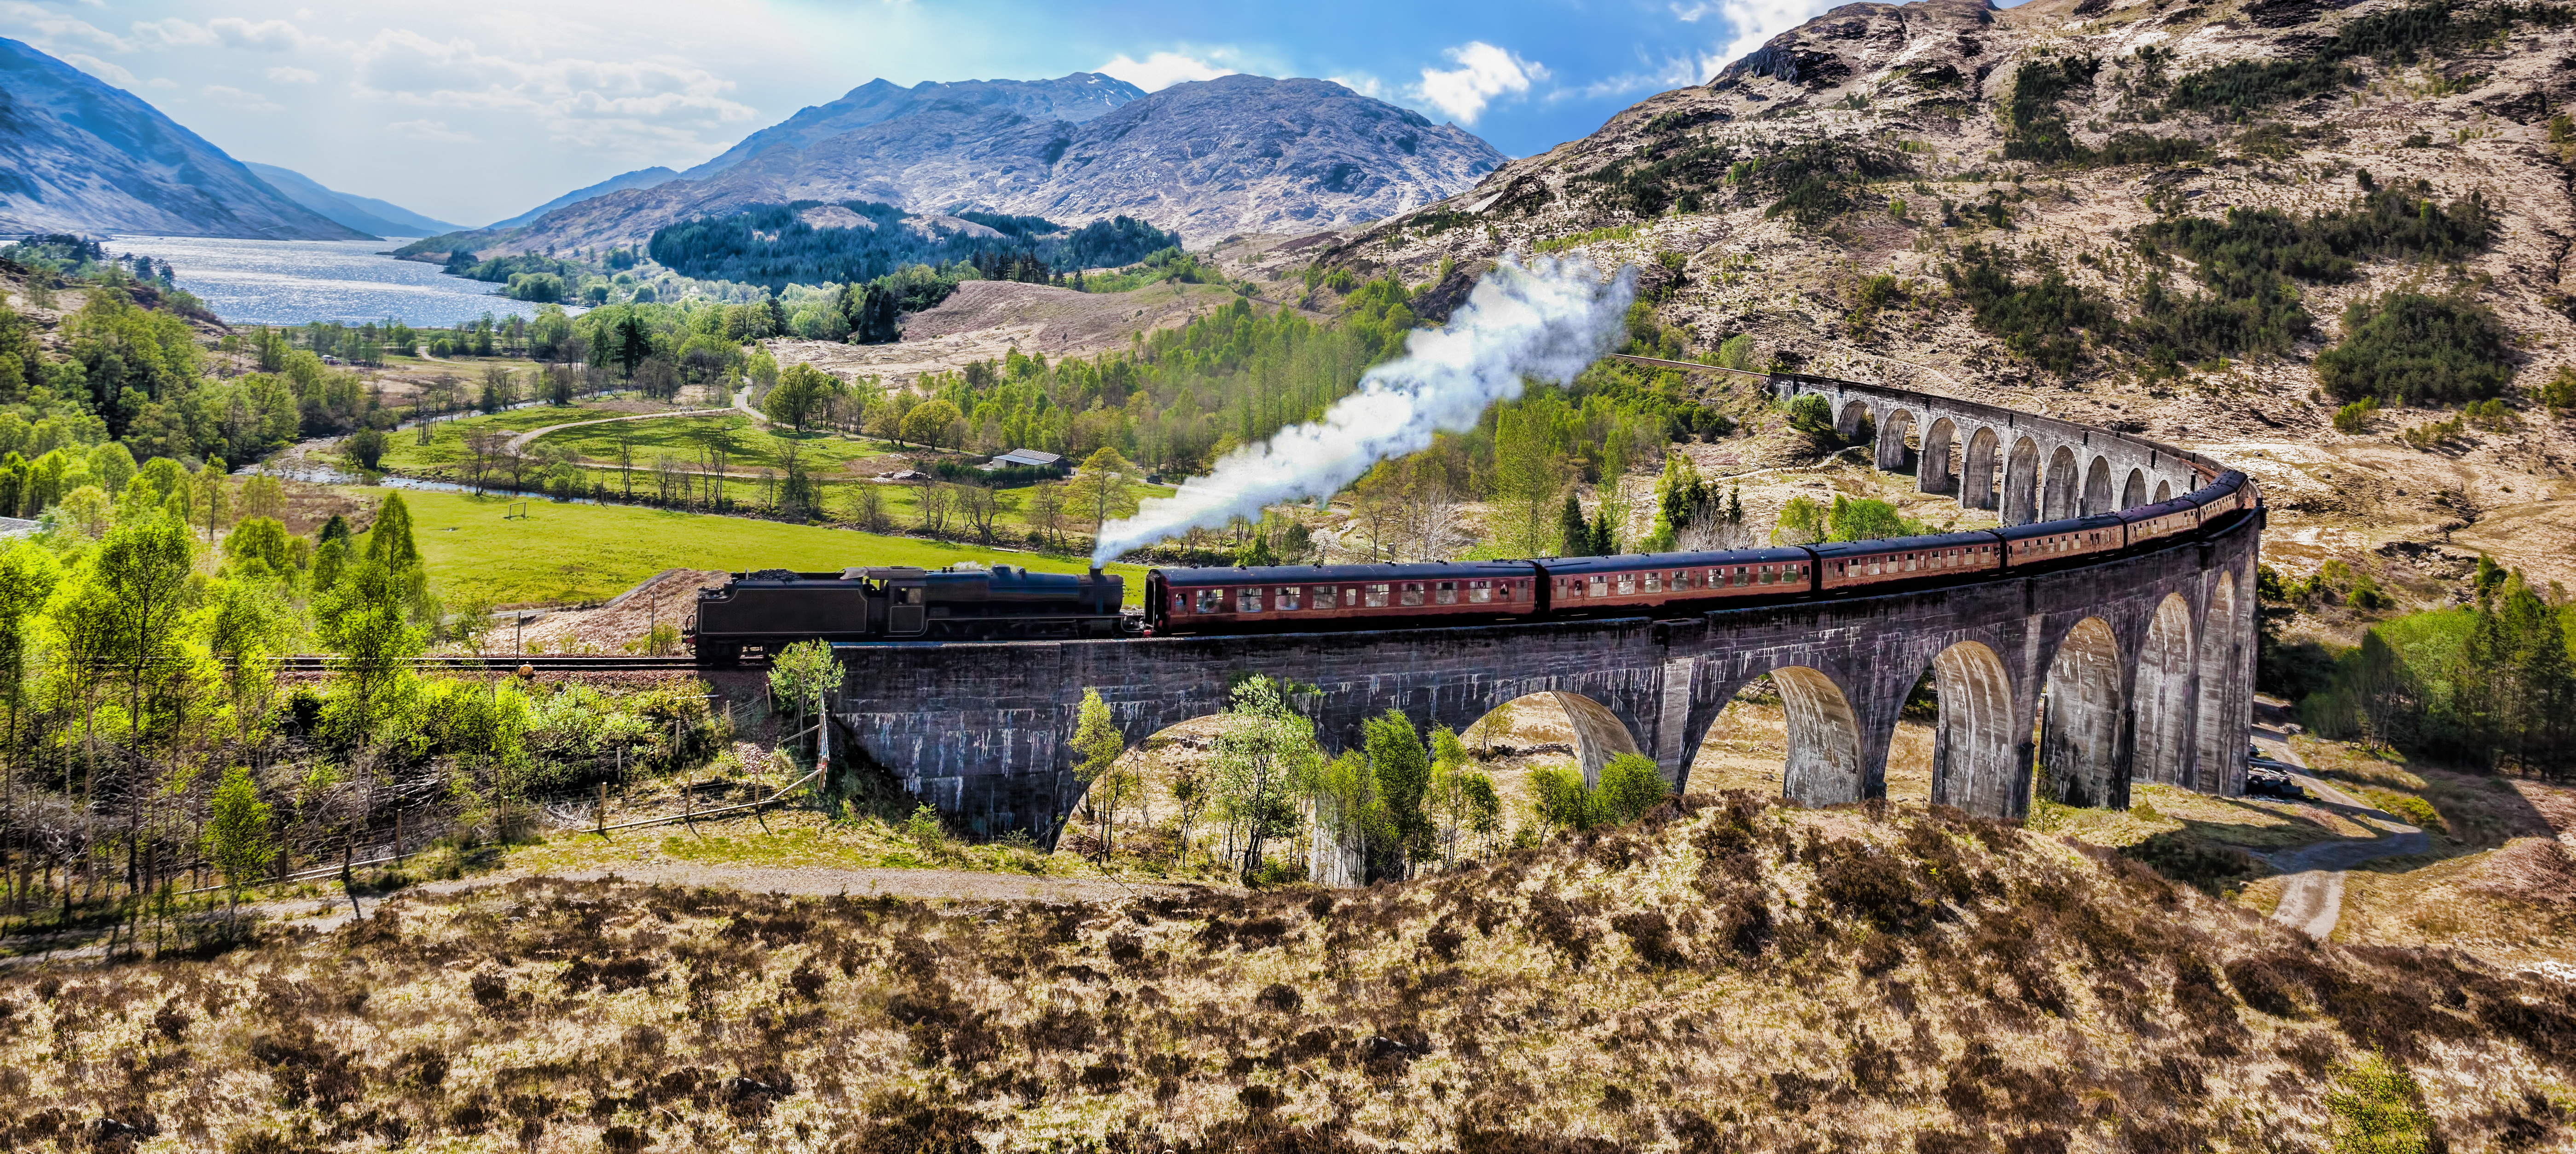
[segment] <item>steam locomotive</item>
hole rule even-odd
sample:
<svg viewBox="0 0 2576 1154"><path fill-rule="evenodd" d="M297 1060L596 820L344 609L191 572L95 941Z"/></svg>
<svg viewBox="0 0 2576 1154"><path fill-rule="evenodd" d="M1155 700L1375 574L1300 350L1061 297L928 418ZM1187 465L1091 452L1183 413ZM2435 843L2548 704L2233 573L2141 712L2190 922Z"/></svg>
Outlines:
<svg viewBox="0 0 2576 1154"><path fill-rule="evenodd" d="M1687 612L1877 592L2015 571L2046 570L2221 529L2260 507L2259 491L2242 473L2230 470L2186 496L2127 510L1995 530L1736 551L1445 563L1154 569L1147 574L1142 614L1122 612L1124 580L1116 575L1035 573L1020 567L854 568L835 574L768 570L738 575L723 588L702 591L686 635L702 662L731 664L749 647L768 652L795 641L977 641L1380 629Z"/></svg>

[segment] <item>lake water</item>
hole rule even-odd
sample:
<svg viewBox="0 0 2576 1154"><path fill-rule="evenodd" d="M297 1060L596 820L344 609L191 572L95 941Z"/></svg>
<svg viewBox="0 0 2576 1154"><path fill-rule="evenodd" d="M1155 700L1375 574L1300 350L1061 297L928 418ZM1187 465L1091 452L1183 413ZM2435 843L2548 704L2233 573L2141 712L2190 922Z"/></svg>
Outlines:
<svg viewBox="0 0 2576 1154"><path fill-rule="evenodd" d="M316 321L364 322L393 318L414 326L447 326L482 316L534 315L538 306L493 295L493 284L444 275L437 265L379 255L408 241L276 241L194 237L118 236L106 245L120 255L142 254L174 265L177 286L201 299L227 322L284 325Z"/></svg>

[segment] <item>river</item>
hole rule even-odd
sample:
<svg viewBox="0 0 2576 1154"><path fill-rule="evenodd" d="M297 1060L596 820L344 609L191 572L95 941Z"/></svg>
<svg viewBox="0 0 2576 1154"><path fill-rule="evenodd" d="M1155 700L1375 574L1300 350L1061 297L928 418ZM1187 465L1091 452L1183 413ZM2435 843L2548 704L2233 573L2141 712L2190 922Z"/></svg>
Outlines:
<svg viewBox="0 0 2576 1154"><path fill-rule="evenodd" d="M121 255L142 254L172 264L178 287L196 296L226 322L284 325L318 321L365 322L393 318L417 327L444 327L483 316L534 315L538 306L493 295L493 284L442 274L439 266L380 255L405 240L327 241L280 241L194 237L117 236L106 247Z"/></svg>

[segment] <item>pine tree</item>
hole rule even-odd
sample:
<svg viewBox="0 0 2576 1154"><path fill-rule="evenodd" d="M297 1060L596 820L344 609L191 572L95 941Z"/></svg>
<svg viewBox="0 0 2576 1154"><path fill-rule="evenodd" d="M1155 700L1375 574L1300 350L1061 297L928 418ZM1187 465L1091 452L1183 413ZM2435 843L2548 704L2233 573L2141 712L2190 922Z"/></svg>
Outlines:
<svg viewBox="0 0 2576 1154"><path fill-rule="evenodd" d="M1609 502L1605 501L1597 512L1589 533L1588 555L1605 557L1615 555L1618 550L1615 530L1609 519Z"/></svg>
<svg viewBox="0 0 2576 1154"><path fill-rule="evenodd" d="M1566 557L1590 556L1592 539L1576 494L1568 490L1560 517L1561 542L1557 554Z"/></svg>

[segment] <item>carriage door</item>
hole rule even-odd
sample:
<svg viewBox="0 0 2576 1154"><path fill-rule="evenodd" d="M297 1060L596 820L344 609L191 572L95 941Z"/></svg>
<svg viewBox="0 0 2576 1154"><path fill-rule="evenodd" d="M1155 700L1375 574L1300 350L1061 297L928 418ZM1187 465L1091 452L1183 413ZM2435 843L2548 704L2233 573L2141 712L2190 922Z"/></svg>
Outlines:
<svg viewBox="0 0 2576 1154"><path fill-rule="evenodd" d="M887 622L887 633L892 636L919 636L926 630L925 586L916 584L893 586L889 591L890 599Z"/></svg>

